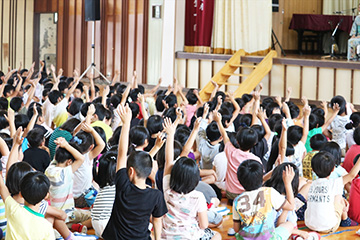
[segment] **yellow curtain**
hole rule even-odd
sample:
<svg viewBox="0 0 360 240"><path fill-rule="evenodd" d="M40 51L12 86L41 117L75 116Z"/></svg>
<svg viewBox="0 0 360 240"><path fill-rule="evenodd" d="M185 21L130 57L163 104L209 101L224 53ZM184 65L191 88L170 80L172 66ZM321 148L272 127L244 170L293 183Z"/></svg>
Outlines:
<svg viewBox="0 0 360 240"><path fill-rule="evenodd" d="M246 53L254 55L265 55L270 50L271 44L272 16L272 0L215 0L214 18L214 22L212 43L213 53L220 54L231 54L240 49L244 49Z"/></svg>
<svg viewBox="0 0 360 240"><path fill-rule="evenodd" d="M344 15L352 15L352 11L351 10L352 8L356 8L355 12L356 16L358 13L357 6L358 8L359 0L323 0L323 14L328 15L336 14L334 13L342 10Z"/></svg>

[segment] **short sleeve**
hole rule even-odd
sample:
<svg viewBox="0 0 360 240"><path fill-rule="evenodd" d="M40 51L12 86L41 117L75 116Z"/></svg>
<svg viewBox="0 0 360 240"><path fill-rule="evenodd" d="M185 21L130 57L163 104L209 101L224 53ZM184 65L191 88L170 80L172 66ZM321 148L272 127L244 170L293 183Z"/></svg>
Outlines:
<svg viewBox="0 0 360 240"><path fill-rule="evenodd" d="M240 217L239 213L238 213L236 208L237 202L238 197L234 200L232 208L233 216L233 220L236 221L240 221Z"/></svg>
<svg viewBox="0 0 360 240"><path fill-rule="evenodd" d="M167 176L166 174L163 178L163 192L168 191L166 190L170 189L170 179L171 175L169 173Z"/></svg>
<svg viewBox="0 0 360 240"><path fill-rule="evenodd" d="M232 155L230 154L235 150L237 149L232 145L232 143L230 141L229 142L225 144L224 150L228 160L231 159L228 157Z"/></svg>
<svg viewBox="0 0 360 240"><path fill-rule="evenodd" d="M126 168L122 168L118 170L116 174L115 181L116 189L118 190L125 187L126 186L131 183L130 182L129 177L128 177Z"/></svg>
<svg viewBox="0 0 360 240"><path fill-rule="evenodd" d="M168 212L168 211L163 195L159 190L156 190L150 189L157 192L156 193L157 197L155 199L157 200L155 204L154 211L153 209L152 215L153 217L157 218L161 217Z"/></svg>
<svg viewBox="0 0 360 240"><path fill-rule="evenodd" d="M271 194L271 203L272 205L275 210L279 210L284 204L286 200L285 201L285 196L281 195L278 191L273 188L270 188Z"/></svg>
<svg viewBox="0 0 360 240"><path fill-rule="evenodd" d="M199 192L199 205L198 212L203 212L207 211L207 205L205 197L203 193Z"/></svg>
<svg viewBox="0 0 360 240"><path fill-rule="evenodd" d="M19 204L10 196L6 198L5 203L5 216L8 218L13 215L14 215L16 211L20 208L21 208L20 204Z"/></svg>

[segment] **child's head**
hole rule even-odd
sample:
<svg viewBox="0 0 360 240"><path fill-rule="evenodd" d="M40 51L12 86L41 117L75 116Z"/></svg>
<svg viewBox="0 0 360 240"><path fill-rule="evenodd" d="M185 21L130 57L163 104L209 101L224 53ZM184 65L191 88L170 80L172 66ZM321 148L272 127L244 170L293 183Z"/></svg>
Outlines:
<svg viewBox="0 0 360 240"><path fill-rule="evenodd" d="M167 103L169 108L173 108L172 107L176 108L177 106L177 99L176 95L175 95L172 93L169 94L169 95L164 98L165 102Z"/></svg>
<svg viewBox="0 0 360 240"><path fill-rule="evenodd" d="M163 112L165 108L165 107L162 101L164 100L165 96L166 95L160 94L162 95L158 95L155 102L156 110L159 112Z"/></svg>
<svg viewBox="0 0 360 240"><path fill-rule="evenodd" d="M257 161L253 160L247 160L243 162L242 162L238 168L237 171L237 177L241 185L244 187L245 191L250 191L255 190L261 187L263 182L263 168L262 164Z"/></svg>
<svg viewBox="0 0 360 240"><path fill-rule="evenodd" d="M296 196L298 192L299 182L299 171L295 164L287 162L288 163L283 163L278 166L274 169L271 178L264 185L268 187L272 187L276 190L281 194L286 194L285 187L282 177L283 173L287 166L291 166L294 170L295 175L291 183L294 194Z"/></svg>
<svg viewBox="0 0 360 240"><path fill-rule="evenodd" d="M15 117L15 126L17 130L20 126L21 127L24 129L26 128L30 120L29 119L27 115L23 114L17 114Z"/></svg>
<svg viewBox="0 0 360 240"><path fill-rule="evenodd" d="M58 85L58 87L59 91L63 94L66 94L68 91L68 86L66 82L67 81L60 81Z"/></svg>
<svg viewBox="0 0 360 240"><path fill-rule="evenodd" d="M300 114L300 110L298 106L291 102L288 102L289 110L290 110L290 114L292 119L296 119L299 115Z"/></svg>
<svg viewBox="0 0 360 240"><path fill-rule="evenodd" d="M44 199L48 193L50 185L50 181L49 180L43 173L39 172L29 172L21 179L20 184L20 191L26 203L28 203L32 205L36 205Z"/></svg>
<svg viewBox="0 0 360 240"><path fill-rule="evenodd" d="M150 155L146 152L142 151L134 151L128 156L127 161L127 170L129 177L130 181L132 181L136 178L145 180L150 174L152 170L152 159Z"/></svg>
<svg viewBox="0 0 360 240"><path fill-rule="evenodd" d="M163 130L163 126L164 120L161 116L157 115L153 115L149 117L147 123L147 128L149 132L150 135L155 134L162 131Z"/></svg>
<svg viewBox="0 0 360 240"><path fill-rule="evenodd" d="M316 114L312 113L309 116L309 130L311 130L317 127L318 125L318 116Z"/></svg>
<svg viewBox="0 0 360 240"><path fill-rule="evenodd" d="M264 138L265 134L265 130L263 126L261 125L254 125L250 127L252 128L250 129L254 129L257 133L258 137L258 142L259 142Z"/></svg>
<svg viewBox="0 0 360 240"><path fill-rule="evenodd" d="M345 127L346 129L350 129L357 128L359 126L360 122L360 112L355 112L351 114L350 118L350 122L348 124L347 123Z"/></svg>
<svg viewBox="0 0 360 240"><path fill-rule="evenodd" d="M20 182L23 177L28 173L32 171L32 169L31 165L26 162L15 162L9 169L6 175L6 185L9 191L12 196L19 194L20 190Z"/></svg>
<svg viewBox="0 0 360 240"><path fill-rule="evenodd" d="M290 143L294 146L298 144L301 139L303 135L303 128L299 126L294 125L294 126L289 127L287 134L287 138Z"/></svg>
<svg viewBox="0 0 360 240"><path fill-rule="evenodd" d="M21 97L13 97L10 102L10 107L16 112L18 112L21 108L23 105L23 101Z"/></svg>
<svg viewBox="0 0 360 240"><path fill-rule="evenodd" d="M60 164L65 163L67 167L68 166L71 165L75 160L75 159L71 153L64 148L58 147L57 146L54 158L56 161L56 162ZM74 145L76 144L70 143L73 147L77 148L78 147Z"/></svg>
<svg viewBox="0 0 360 240"><path fill-rule="evenodd" d="M317 150L318 151L322 148L325 143L327 143L327 139L325 135L321 134L317 134L313 136L310 139L310 146L313 150Z"/></svg>
<svg viewBox="0 0 360 240"><path fill-rule="evenodd" d="M218 127L216 122L214 121L213 121L207 126L206 131L206 135L209 141L211 142L219 140L221 136L221 134Z"/></svg>
<svg viewBox="0 0 360 240"><path fill-rule="evenodd" d="M37 148L42 145L43 145L45 141L44 136L44 131L42 129L38 128L35 128L28 132L28 133L26 137L31 148Z"/></svg>
<svg viewBox="0 0 360 240"><path fill-rule="evenodd" d="M27 114L28 118L31 119L34 113L34 108L35 106L38 113L37 120L36 118L36 123L39 124L43 123L45 119L43 117L42 105L38 103L34 102L30 104L28 109Z"/></svg>
<svg viewBox="0 0 360 240"><path fill-rule="evenodd" d="M73 133L73 132L77 126L81 123L81 121L75 118L72 118L66 121L66 122L62 124L60 128L63 130L67 131L71 133Z"/></svg>
<svg viewBox="0 0 360 240"><path fill-rule="evenodd" d="M70 104L67 108L68 113L72 116L74 116L79 113L83 104L83 100L80 98L76 98L72 100Z"/></svg>
<svg viewBox="0 0 360 240"><path fill-rule="evenodd" d="M338 115L346 114L346 101L343 96L338 95L332 98L330 103L332 108L333 108L336 103L339 105L340 109L340 112L339 110Z"/></svg>
<svg viewBox="0 0 360 240"><path fill-rule="evenodd" d="M108 145L111 146L113 146L118 145L119 141L119 139L121 132L122 126L118 126L115 130L112 136L108 141Z"/></svg>
<svg viewBox="0 0 360 240"><path fill-rule="evenodd" d="M62 97L62 96L61 92L57 90L52 90L54 91L49 92L48 97L50 102L54 105L55 105L59 102L61 101Z"/></svg>
<svg viewBox="0 0 360 240"><path fill-rule="evenodd" d="M95 163L93 166L93 177L94 181L98 184L100 188L102 188L106 186L110 186L114 185L115 176L116 174L116 170L117 152L113 151L109 151L102 155L98 161L98 165L97 167Z"/></svg>
<svg viewBox="0 0 360 240"><path fill-rule="evenodd" d="M0 110L8 110L9 105L8 100L4 97L0 97Z"/></svg>
<svg viewBox="0 0 360 240"><path fill-rule="evenodd" d="M228 123L229 123L232 117L232 113L226 108L225 107L221 107L218 112L222 115L222 125L226 128Z"/></svg>
<svg viewBox="0 0 360 240"><path fill-rule="evenodd" d="M14 92L15 88L16 87L14 87L10 84L6 84L3 91L3 96L7 98L7 97L12 96L10 95Z"/></svg>
<svg viewBox="0 0 360 240"><path fill-rule="evenodd" d="M266 116L269 118L271 115L276 114L280 114L281 112L280 106L275 102L272 102L271 104L270 102L266 108Z"/></svg>
<svg viewBox="0 0 360 240"><path fill-rule="evenodd" d="M274 129L277 122L281 122L283 118L284 117L280 114L273 114L269 117L268 121L269 127L272 132L276 131Z"/></svg>
<svg viewBox="0 0 360 240"><path fill-rule="evenodd" d="M0 110L0 130L7 128L9 125L9 123L6 118L7 114L7 111L3 110Z"/></svg>
<svg viewBox="0 0 360 240"><path fill-rule="evenodd" d="M166 156L165 150L166 148L165 143L160 149L157 154L156 159L158 164L158 168L160 169L164 168L165 162L165 154ZM180 155L183 147L179 141L175 140L174 143L174 159L177 159Z"/></svg>
<svg viewBox="0 0 360 240"><path fill-rule="evenodd" d="M83 89L84 84L81 82L79 82L75 89L73 93L73 96L76 98L81 98L83 94L84 90Z"/></svg>
<svg viewBox="0 0 360 240"><path fill-rule="evenodd" d="M182 146L184 146L189 137L191 133L191 131L189 129L183 128L178 129L177 127L175 134L175 140L179 141Z"/></svg>
<svg viewBox="0 0 360 240"><path fill-rule="evenodd" d="M137 147L144 146L144 148L148 145L149 137L150 139L149 131L143 126L135 126L130 129L129 136L129 143L136 148Z"/></svg>
<svg viewBox="0 0 360 240"><path fill-rule="evenodd" d="M192 89L191 89L187 92L186 97L190 105L192 105L196 104L198 100L196 95L194 94Z"/></svg>
<svg viewBox="0 0 360 240"><path fill-rule="evenodd" d="M355 129L353 133L353 138L356 144L356 145L360 145L360 126L356 128Z"/></svg>
<svg viewBox="0 0 360 240"><path fill-rule="evenodd" d="M237 133L236 138L242 151L248 151L254 146L255 146L258 141L258 136L257 132L253 129L248 127L242 127Z"/></svg>
<svg viewBox="0 0 360 240"><path fill-rule="evenodd" d="M335 160L332 154L328 152L323 151L316 154L314 156L311 161L311 167L316 174L319 178L325 178L329 176L334 169L335 167Z"/></svg>
<svg viewBox="0 0 360 240"><path fill-rule="evenodd" d="M277 140L273 141L271 149L270 154L266 167L266 172L272 171L270 170L273 169L273 165L274 165L276 161L279 156L279 139L275 139ZM286 147L285 155L286 157L290 157L294 155L295 151L294 147L288 140Z"/></svg>
<svg viewBox="0 0 360 240"><path fill-rule="evenodd" d="M70 143L73 143L76 147L77 145L77 149L79 149L80 153L85 154L90 151L94 148L94 138L92 134L84 131L79 131L70 141Z"/></svg>
<svg viewBox="0 0 360 240"><path fill-rule="evenodd" d="M252 122L252 115L250 114L245 114L241 115L241 116L239 120L240 126L246 127L250 127Z"/></svg>
<svg viewBox="0 0 360 240"><path fill-rule="evenodd" d="M176 161L171 171L170 184L170 188L174 191L181 194L186 194L191 192L195 189L199 182L200 176L200 172L198 167L195 161L192 159L185 157L181 157L180 159Z"/></svg>
<svg viewBox="0 0 360 240"><path fill-rule="evenodd" d="M137 118L140 112L140 109L137 103L131 102L133 103L129 103L129 106L131 110L132 114L132 119L133 119Z"/></svg>
<svg viewBox="0 0 360 240"><path fill-rule="evenodd" d="M341 163L341 149L339 145L335 142L326 142L322 147L320 150L322 152L327 152L333 155L335 161L335 165L336 167L340 165Z"/></svg>
<svg viewBox="0 0 360 240"><path fill-rule="evenodd" d="M96 103L95 106L95 111L94 116L92 120L94 121L99 120L99 121L103 121L105 117L106 108L100 103Z"/></svg>

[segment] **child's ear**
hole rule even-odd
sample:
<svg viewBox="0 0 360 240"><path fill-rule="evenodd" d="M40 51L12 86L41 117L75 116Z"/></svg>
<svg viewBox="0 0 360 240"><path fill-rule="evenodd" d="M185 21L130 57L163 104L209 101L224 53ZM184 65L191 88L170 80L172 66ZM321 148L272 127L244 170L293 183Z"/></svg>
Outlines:
<svg viewBox="0 0 360 240"><path fill-rule="evenodd" d="M69 160L66 160L65 164L66 162L66 166L70 166L73 162L71 159L67 159Z"/></svg>
<svg viewBox="0 0 360 240"><path fill-rule="evenodd" d="M95 145L93 144L92 144L89 149L89 152L93 150Z"/></svg>

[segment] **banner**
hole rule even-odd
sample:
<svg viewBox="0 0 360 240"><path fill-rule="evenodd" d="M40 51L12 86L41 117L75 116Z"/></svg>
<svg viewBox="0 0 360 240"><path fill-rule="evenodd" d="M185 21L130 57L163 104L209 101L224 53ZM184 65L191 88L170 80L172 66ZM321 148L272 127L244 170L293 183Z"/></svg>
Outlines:
<svg viewBox="0 0 360 240"><path fill-rule="evenodd" d="M191 52L210 53L211 49L211 41L213 24L214 6L214 0L186 0L185 21L185 43L184 52Z"/></svg>

